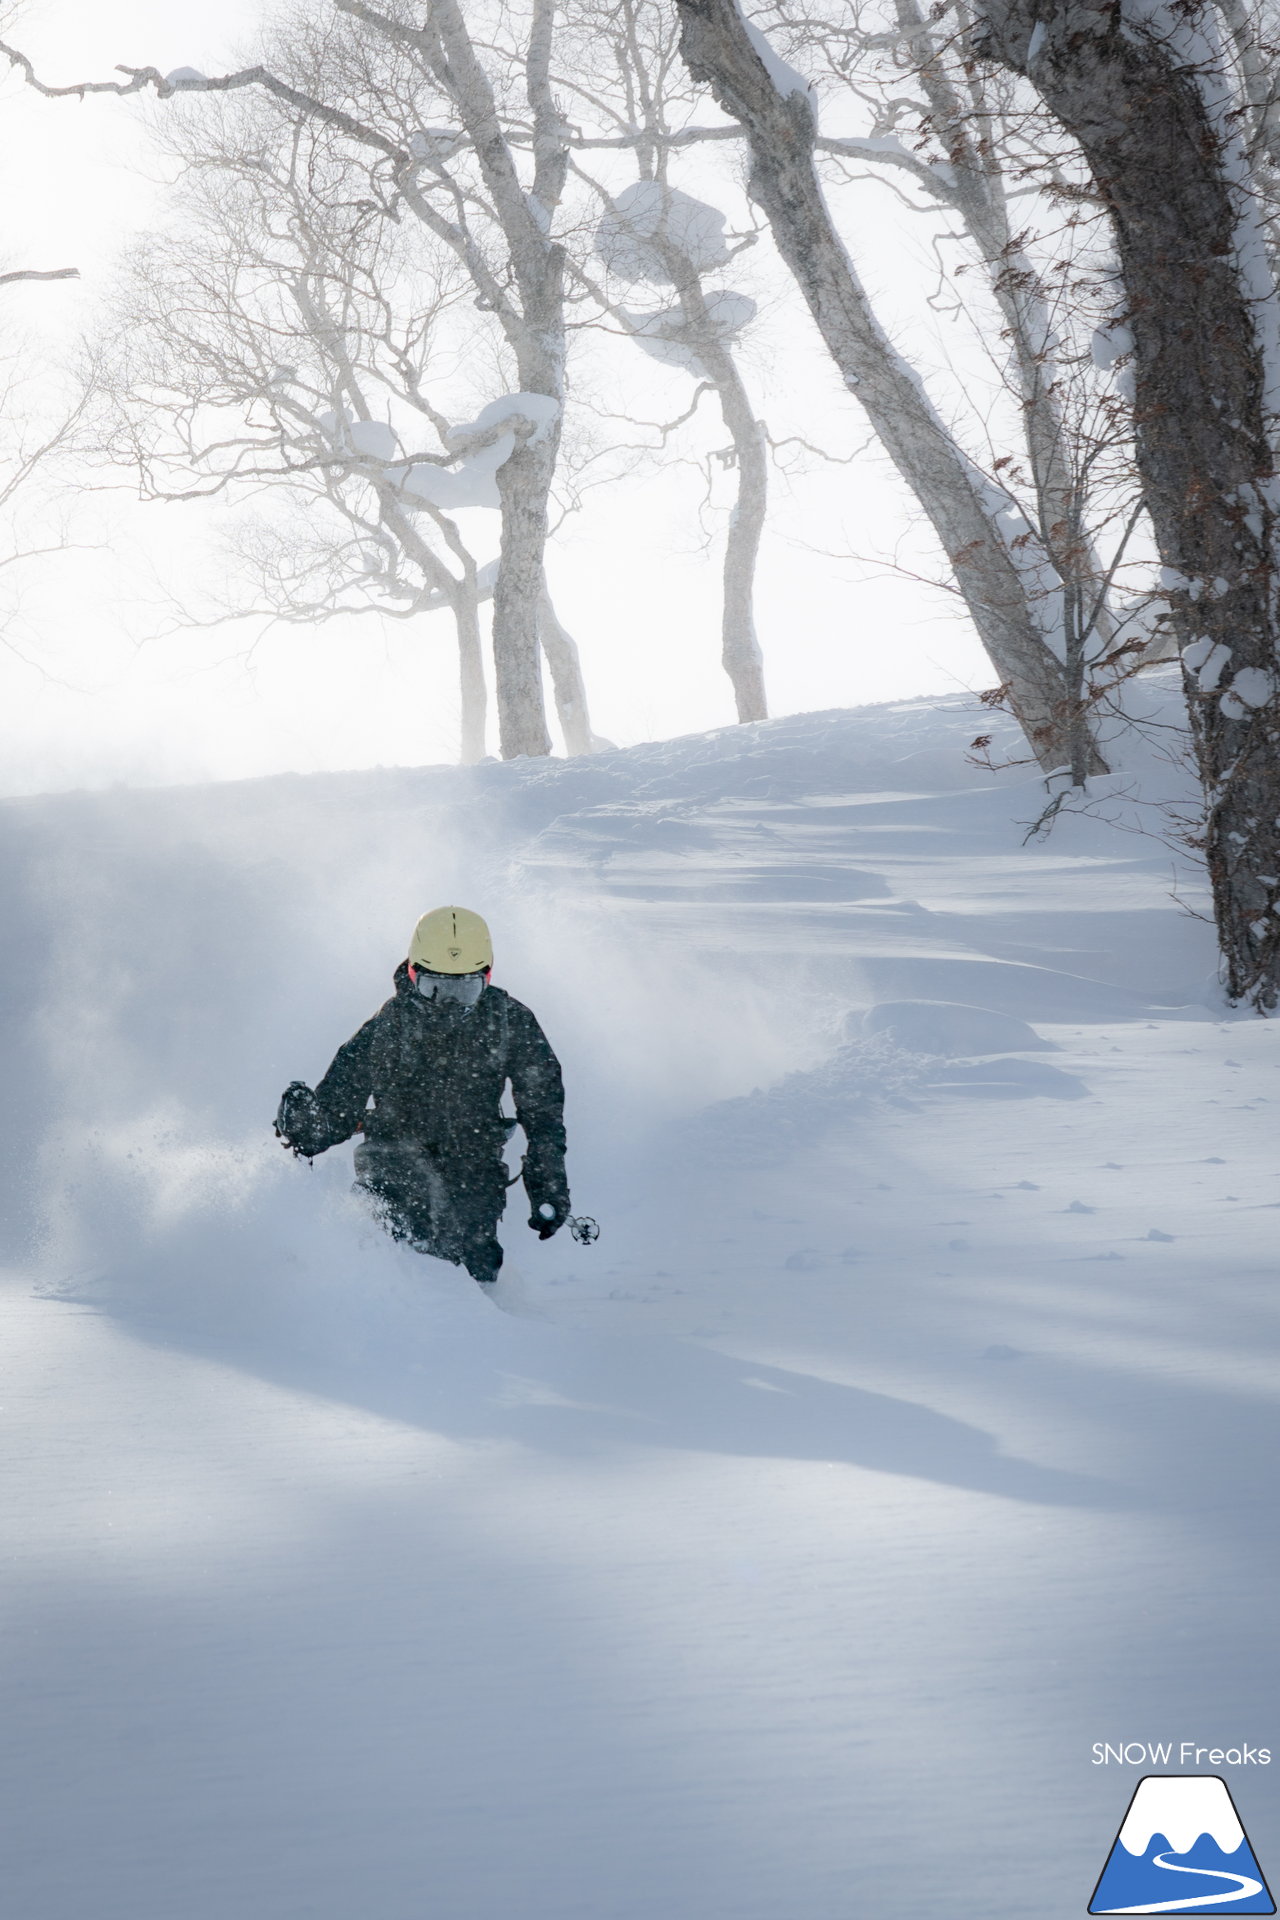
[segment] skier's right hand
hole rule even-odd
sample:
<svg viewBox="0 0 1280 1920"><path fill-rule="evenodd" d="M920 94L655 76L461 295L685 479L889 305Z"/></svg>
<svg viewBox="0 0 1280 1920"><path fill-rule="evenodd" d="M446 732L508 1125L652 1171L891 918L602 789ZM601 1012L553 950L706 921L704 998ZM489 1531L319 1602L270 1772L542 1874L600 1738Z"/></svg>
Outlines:
<svg viewBox="0 0 1280 1920"><path fill-rule="evenodd" d="M275 1131L284 1146L300 1156L311 1158L328 1146L327 1130L314 1092L302 1082L291 1082L281 1099L275 1121Z"/></svg>

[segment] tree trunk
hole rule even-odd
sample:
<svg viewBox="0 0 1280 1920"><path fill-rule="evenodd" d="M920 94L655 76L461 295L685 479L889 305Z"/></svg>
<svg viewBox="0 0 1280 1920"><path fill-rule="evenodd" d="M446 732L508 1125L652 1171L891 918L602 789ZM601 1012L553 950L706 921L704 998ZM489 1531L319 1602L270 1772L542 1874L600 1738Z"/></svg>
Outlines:
<svg viewBox="0 0 1280 1920"><path fill-rule="evenodd" d="M739 723L768 719L762 654L754 624L754 585L758 554L766 519L768 490L767 446L761 423L757 420L733 357L716 335L699 288L697 294L707 341L697 346L702 363L716 387L722 414L733 442L738 480L738 496L730 518L723 568L722 662L733 687Z"/></svg>
<svg viewBox="0 0 1280 1920"><path fill-rule="evenodd" d="M737 454L738 498L730 517L723 568L722 662L733 686L739 723L767 720L768 714L762 655L755 628L753 603L755 571L767 508L767 464L763 433L755 420L743 421L736 431L722 390L721 398Z"/></svg>
<svg viewBox="0 0 1280 1920"><path fill-rule="evenodd" d="M682 336L716 390L724 422L731 436L738 479L738 498L730 518L723 568L722 663L733 687L739 723L768 719L762 655L754 624L754 584L759 549L767 514L768 486L767 444L733 355L717 331L697 273L689 257L668 241L661 251L681 303Z"/></svg>
<svg viewBox="0 0 1280 1920"><path fill-rule="evenodd" d="M465 223L443 227L502 328L518 365L521 390L563 402L565 353L563 249L548 235L568 166L568 129L553 97L548 73L555 28L555 0L533 0L524 68L527 99L532 118L533 182L526 191L492 85L459 0L429 0L422 29L399 29L422 47L438 84L451 100L469 140L506 245L507 262L496 272L480 259ZM501 754L505 759L549 754L537 630L550 497L561 427L558 420L525 435L496 475L501 504L501 550L494 592L493 643ZM408 201L437 233L441 216L419 196Z"/></svg>
<svg viewBox="0 0 1280 1920"><path fill-rule="evenodd" d="M475 764L484 758L486 749L487 695L484 672L478 596L474 567L461 584L453 607L459 652L460 714L460 758L463 765Z"/></svg>
<svg viewBox="0 0 1280 1920"><path fill-rule="evenodd" d="M460 572L456 576L436 554L404 507L399 491L384 482L376 482L381 523L429 581L441 604L447 604L453 612L459 655L460 715L460 757L462 764L473 764L484 758L486 747L487 699L479 616L479 595L475 562L447 514L431 508L430 515L458 561Z"/></svg>
<svg viewBox="0 0 1280 1920"><path fill-rule="evenodd" d="M929 105L933 131L945 148L951 169L950 198L984 260L994 297L1005 321L1023 414L1025 442L1037 500L1038 533L1062 583L1062 637L1055 650L1067 665L1068 691L1075 698L1072 651L1081 629L1080 608L1104 648L1116 631L1105 594L1104 575L1082 514L1081 480L1073 461L1073 438L1059 401L1053 323L1042 277L1012 229L1003 164L990 139L990 127L1002 108L991 89L991 76L971 75L966 98L957 91L941 53L954 39L954 25L944 33L924 19L917 0L896 0L897 15ZM1074 734L1088 731L1085 711L1077 707ZM1072 740L1072 761L1079 761L1080 742Z"/></svg>
<svg viewBox="0 0 1280 1920"><path fill-rule="evenodd" d="M544 581L540 596L538 610L541 647L551 673L557 711L567 755L596 753L603 744L592 731L585 688L577 645L560 621Z"/></svg>
<svg viewBox="0 0 1280 1920"><path fill-rule="evenodd" d="M501 504L501 555L494 590L493 645L502 758L549 755L551 743L545 720L539 649L539 609L547 528L547 500L554 463L554 449L528 443L517 448L497 473Z"/></svg>
<svg viewBox="0 0 1280 1920"><path fill-rule="evenodd" d="M946 552L975 626L1037 758L1046 769L1059 768L1067 756L1070 701L1062 663L1051 650L1033 610L1033 597L1054 591L1048 582L1027 581L1000 532L996 516L1006 505L962 453L935 414L914 371L900 358L879 325L830 217L814 165L815 122L804 95L778 91L748 37L734 0L678 0L684 60L695 80L709 85L722 109L743 126L751 154L750 192L766 213L779 251L794 275L832 357L891 457L927 514Z"/></svg>
<svg viewBox="0 0 1280 1920"><path fill-rule="evenodd" d="M1030 78L1059 120L1077 138L1112 216L1134 343L1137 456L1159 550L1175 586L1169 597L1182 644L1183 675L1206 804L1204 841L1229 994L1269 1010L1280 996L1280 703L1277 698L1278 561L1272 429L1280 355L1267 329L1274 324L1276 293L1253 222L1209 15L1168 15L1160 32L1113 5L1051 4L986 0L977 49Z"/></svg>

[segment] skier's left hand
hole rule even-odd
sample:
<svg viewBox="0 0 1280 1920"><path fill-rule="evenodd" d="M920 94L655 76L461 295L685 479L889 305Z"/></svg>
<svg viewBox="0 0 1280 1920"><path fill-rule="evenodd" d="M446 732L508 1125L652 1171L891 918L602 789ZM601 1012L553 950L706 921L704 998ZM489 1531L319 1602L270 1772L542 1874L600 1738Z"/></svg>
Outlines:
<svg viewBox="0 0 1280 1920"><path fill-rule="evenodd" d="M532 1210L528 1223L531 1229L536 1231L542 1240L552 1237L564 1224L569 1216L570 1199L566 1195L543 1201Z"/></svg>

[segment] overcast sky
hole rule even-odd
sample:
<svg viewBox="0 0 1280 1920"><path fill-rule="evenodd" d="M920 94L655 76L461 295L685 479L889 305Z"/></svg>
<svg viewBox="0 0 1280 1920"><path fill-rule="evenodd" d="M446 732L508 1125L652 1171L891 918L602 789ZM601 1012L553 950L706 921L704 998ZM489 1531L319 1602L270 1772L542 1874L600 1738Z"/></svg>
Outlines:
<svg viewBox="0 0 1280 1920"><path fill-rule="evenodd" d="M202 632L176 626L163 601L175 581L210 576L218 527L218 509L129 505L127 494L90 499L72 525L77 542L96 549L27 565L0 672L0 792L17 793L121 781L152 783L453 759L458 723L448 616L403 623L362 620L298 632L246 622ZM773 512L759 575L757 616L773 713L781 714L990 684L993 674L949 597L850 555L897 556L909 567L932 564L884 457L873 451L847 463L866 436L859 410L835 378L790 287L779 281L749 342L745 370L759 409L776 437L804 431L844 461L774 482ZM720 512L698 525L703 478L688 467L601 490L555 539L548 568L563 618L580 642L597 731L622 744L731 723L732 694L718 663ZM12 343L29 365L73 348L80 332L101 324L116 259L133 234L173 216L137 107L114 100L45 102L9 78L0 141L7 214L0 255L6 267L79 265L83 281L3 290ZM220 71L251 37L264 9L227 0L139 0L99 5L30 5L6 30L53 82L107 77L117 63ZM929 241L881 191L868 189L857 207L857 252L875 288L904 318L929 261ZM618 395L645 409L687 405L688 382L617 354ZM470 530L480 552L493 551L497 516L473 513Z"/></svg>

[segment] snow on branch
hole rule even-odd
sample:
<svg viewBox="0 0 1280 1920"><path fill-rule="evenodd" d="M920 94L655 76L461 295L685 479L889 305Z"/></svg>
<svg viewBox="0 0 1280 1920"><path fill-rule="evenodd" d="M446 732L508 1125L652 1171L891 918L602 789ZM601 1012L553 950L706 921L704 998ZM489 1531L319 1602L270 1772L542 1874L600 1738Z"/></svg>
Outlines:
<svg viewBox="0 0 1280 1920"><path fill-rule="evenodd" d="M674 275L666 250L676 250L698 275L724 264L728 257L724 215L707 203L651 180L639 180L620 192L600 219L592 249L616 278L632 283L674 284Z"/></svg>
<svg viewBox="0 0 1280 1920"><path fill-rule="evenodd" d="M618 310L636 344L651 357L665 364L679 367L701 378L707 371L699 350L701 329L691 324L679 306L648 313ZM727 346L734 342L756 316L756 303L747 296L727 290L714 290L705 295L706 327L720 345Z"/></svg>
<svg viewBox="0 0 1280 1920"><path fill-rule="evenodd" d="M818 114L817 93L810 81L778 55L763 32L749 21L744 21L747 36L765 68L774 87L784 98L795 95L803 99L809 107L816 126Z"/></svg>
<svg viewBox="0 0 1280 1920"><path fill-rule="evenodd" d="M80 271L76 266L53 270L40 270L26 269L0 273L0 285L26 281L46 281L76 279L80 278Z"/></svg>
<svg viewBox="0 0 1280 1920"><path fill-rule="evenodd" d="M506 394L487 404L474 419L449 429L444 437L450 452L440 457L403 457L398 436L392 426L375 420L355 420L331 410L317 417L316 428L341 453L377 465L376 479L396 489L403 507L410 512L426 507L448 512L474 507L497 509L501 504L496 475L520 445L537 445L546 440L559 418L561 407L558 399L535 393Z"/></svg>

